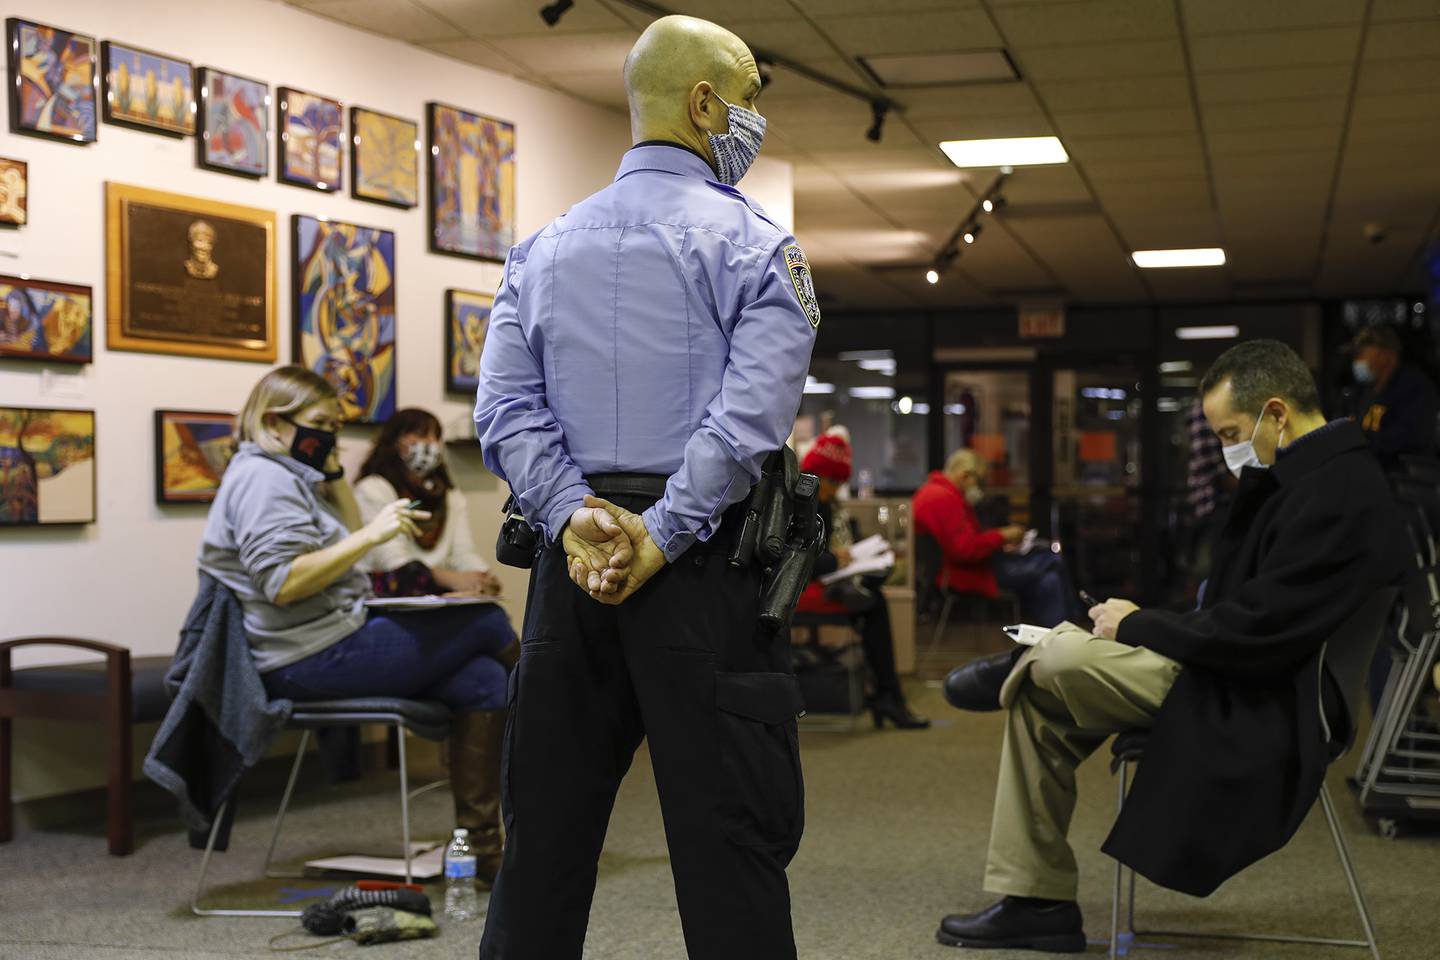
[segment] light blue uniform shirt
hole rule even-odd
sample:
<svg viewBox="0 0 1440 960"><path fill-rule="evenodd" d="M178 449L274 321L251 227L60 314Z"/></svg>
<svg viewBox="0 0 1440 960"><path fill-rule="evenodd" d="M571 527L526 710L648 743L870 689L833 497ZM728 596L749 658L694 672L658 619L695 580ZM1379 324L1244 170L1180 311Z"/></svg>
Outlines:
<svg viewBox="0 0 1440 960"><path fill-rule="evenodd" d="M724 509L749 494L765 455L784 444L794 425L820 317L805 258L792 236L738 190L719 183L705 160L685 148L643 144L627 151L614 181L511 250L492 310L483 356L474 418L486 465L508 483L528 521L552 543L590 488L584 476L617 471L668 475L664 497L644 513L644 523L669 560L716 533Z"/></svg>

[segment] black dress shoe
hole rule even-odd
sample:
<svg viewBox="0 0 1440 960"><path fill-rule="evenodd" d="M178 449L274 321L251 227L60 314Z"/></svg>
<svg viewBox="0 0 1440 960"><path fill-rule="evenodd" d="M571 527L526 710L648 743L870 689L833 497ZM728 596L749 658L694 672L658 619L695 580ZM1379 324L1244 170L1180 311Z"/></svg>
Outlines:
<svg viewBox="0 0 1440 960"><path fill-rule="evenodd" d="M977 659L952 670L946 678L943 689L944 695L950 704L960 709L978 712L996 711L1000 709L999 697L1002 686L1025 648L1018 645L1011 650Z"/></svg>
<svg viewBox="0 0 1440 960"><path fill-rule="evenodd" d="M882 729L886 720L894 724L897 729L926 729L930 727L930 721L913 713L903 699L895 695L879 696L870 702L870 708L875 728Z"/></svg>
<svg viewBox="0 0 1440 960"><path fill-rule="evenodd" d="M953 915L945 917L937 934L938 941L944 945L980 949L993 948L1024 949L1060 953L1080 953L1086 950L1081 913L1076 903L1068 901L1038 901L1027 898L1005 897L988 909L974 915Z"/></svg>

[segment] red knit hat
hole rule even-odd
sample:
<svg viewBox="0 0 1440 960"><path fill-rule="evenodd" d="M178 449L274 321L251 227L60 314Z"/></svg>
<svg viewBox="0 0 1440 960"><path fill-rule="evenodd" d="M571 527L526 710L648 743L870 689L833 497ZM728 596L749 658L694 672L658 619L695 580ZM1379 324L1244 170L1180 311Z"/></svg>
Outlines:
<svg viewBox="0 0 1440 960"><path fill-rule="evenodd" d="M840 483L845 483L850 478L852 470L852 451L849 443L841 436L828 432L818 437L803 459L801 465L801 470Z"/></svg>

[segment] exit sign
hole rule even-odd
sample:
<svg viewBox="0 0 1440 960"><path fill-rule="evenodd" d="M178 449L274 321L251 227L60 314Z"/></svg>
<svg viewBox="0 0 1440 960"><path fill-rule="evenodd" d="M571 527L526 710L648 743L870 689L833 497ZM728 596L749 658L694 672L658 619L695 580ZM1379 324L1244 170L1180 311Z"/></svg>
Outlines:
<svg viewBox="0 0 1440 960"><path fill-rule="evenodd" d="M1043 307L1020 307L1018 314L1018 334L1021 339L1060 338L1065 335L1065 312L1063 306L1045 306Z"/></svg>

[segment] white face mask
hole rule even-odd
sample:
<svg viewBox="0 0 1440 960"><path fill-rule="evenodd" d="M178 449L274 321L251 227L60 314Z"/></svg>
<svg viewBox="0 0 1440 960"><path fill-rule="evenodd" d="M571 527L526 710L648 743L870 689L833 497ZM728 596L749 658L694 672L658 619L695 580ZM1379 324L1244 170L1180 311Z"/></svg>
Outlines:
<svg viewBox="0 0 1440 960"><path fill-rule="evenodd" d="M728 109L729 131L725 134L710 134L708 138L714 157L717 176L720 182L733 186L741 180L760 152L766 128L766 119L758 113L736 105L730 104L722 99Z"/></svg>
<svg viewBox="0 0 1440 960"><path fill-rule="evenodd" d="M425 477L437 469L443 458L443 449L437 441L419 441L411 444L405 452L402 458L407 468L418 477Z"/></svg>
<svg viewBox="0 0 1440 960"><path fill-rule="evenodd" d="M1245 467L1253 467L1266 470L1267 466L1260 461L1254 449L1254 439L1265 416L1263 407L1249 440L1222 447L1222 452L1228 468L1237 479ZM1281 444L1283 429L1277 437L1277 450Z"/></svg>
<svg viewBox="0 0 1440 960"><path fill-rule="evenodd" d="M984 489L978 484L974 484L965 488L964 495L968 503L973 506L977 505L984 500Z"/></svg>

